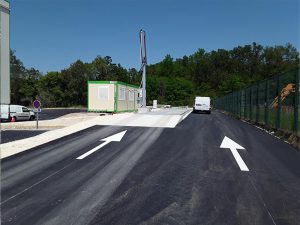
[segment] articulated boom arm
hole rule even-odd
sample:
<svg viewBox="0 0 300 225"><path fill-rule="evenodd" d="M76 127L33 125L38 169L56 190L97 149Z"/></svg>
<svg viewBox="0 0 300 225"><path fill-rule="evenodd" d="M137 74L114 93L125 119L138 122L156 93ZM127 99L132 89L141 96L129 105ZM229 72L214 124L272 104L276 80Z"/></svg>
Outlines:
<svg viewBox="0 0 300 225"><path fill-rule="evenodd" d="M142 79L142 98L141 105L144 109L146 106L146 73L147 59L146 42L146 33L144 30L140 30L139 36L140 38L140 56L141 64L143 72Z"/></svg>
<svg viewBox="0 0 300 225"><path fill-rule="evenodd" d="M280 95L281 97L281 101L284 101L291 93L295 92L295 84L291 83L290 83L285 87L283 88ZM279 100L278 95L273 101L271 105L272 108L277 108L278 106ZM299 91L300 93L300 88Z"/></svg>

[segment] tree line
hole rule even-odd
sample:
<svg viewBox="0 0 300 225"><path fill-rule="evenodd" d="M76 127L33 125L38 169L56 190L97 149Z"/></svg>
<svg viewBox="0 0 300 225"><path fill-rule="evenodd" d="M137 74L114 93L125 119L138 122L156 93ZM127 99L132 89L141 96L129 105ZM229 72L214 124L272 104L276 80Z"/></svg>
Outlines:
<svg viewBox="0 0 300 225"><path fill-rule="evenodd" d="M230 50L220 49L213 51L207 52L203 49L198 49L194 54L173 60L172 55L168 55L159 63L147 66L147 94L148 104L151 104L153 99L157 99L159 104L184 105L192 105L195 96L208 96L216 98L250 85L255 82L269 77L273 75L283 73L295 69L299 66L299 54L296 48L290 44L274 46L263 46L253 42L251 45L239 46ZM127 69L118 64L114 63L111 57L107 56L104 57L98 56L91 62L87 63L79 60L73 63L66 69L60 71L43 73L33 68L27 69L17 57L15 52L11 50L11 102L15 104L30 105L34 99L39 99L43 102L43 107L53 107L86 106L87 102L87 80L115 80L137 85L141 84L141 72L133 68Z"/></svg>

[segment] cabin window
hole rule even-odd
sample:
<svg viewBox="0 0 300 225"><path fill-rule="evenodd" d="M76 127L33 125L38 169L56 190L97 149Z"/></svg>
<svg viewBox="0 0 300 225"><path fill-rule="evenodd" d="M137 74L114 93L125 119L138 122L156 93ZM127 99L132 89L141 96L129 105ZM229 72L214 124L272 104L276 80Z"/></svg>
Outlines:
<svg viewBox="0 0 300 225"><path fill-rule="evenodd" d="M126 89L124 87L120 87L119 90L119 100L126 100Z"/></svg>
<svg viewBox="0 0 300 225"><path fill-rule="evenodd" d="M134 101L134 90L129 90L129 101Z"/></svg>
<svg viewBox="0 0 300 225"><path fill-rule="evenodd" d="M98 99L103 100L109 100L109 87L107 86L100 86L98 89Z"/></svg>

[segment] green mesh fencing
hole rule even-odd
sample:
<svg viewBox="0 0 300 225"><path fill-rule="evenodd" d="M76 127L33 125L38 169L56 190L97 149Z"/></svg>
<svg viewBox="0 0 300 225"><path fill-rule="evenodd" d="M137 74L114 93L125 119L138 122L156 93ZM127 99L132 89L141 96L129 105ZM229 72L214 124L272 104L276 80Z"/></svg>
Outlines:
<svg viewBox="0 0 300 225"><path fill-rule="evenodd" d="M271 77L271 78L258 82L251 86L219 98L214 101L214 108L226 111L243 119L260 124L262 124L268 127L296 133L296 134L300 135L300 105L299 100L300 96L299 79L300 74L299 69L283 74Z"/></svg>

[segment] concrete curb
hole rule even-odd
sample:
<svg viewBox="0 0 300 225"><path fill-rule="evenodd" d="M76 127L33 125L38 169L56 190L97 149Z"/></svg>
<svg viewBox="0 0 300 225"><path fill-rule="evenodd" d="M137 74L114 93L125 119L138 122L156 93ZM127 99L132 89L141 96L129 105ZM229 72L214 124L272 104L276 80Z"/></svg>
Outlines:
<svg viewBox="0 0 300 225"><path fill-rule="evenodd" d="M191 109L187 109L187 111L185 111L185 112L181 114L181 118L179 120L178 124L183 120L191 113L192 113L193 110Z"/></svg>

